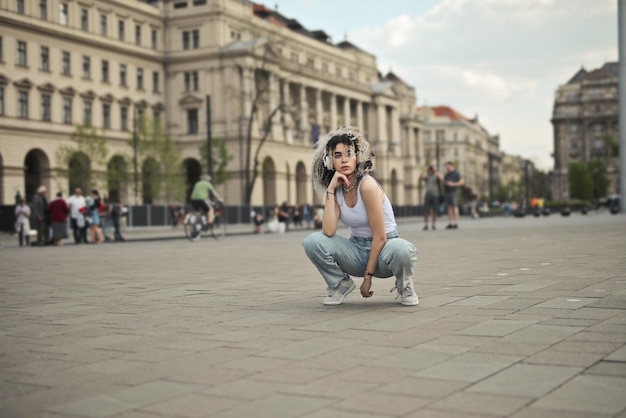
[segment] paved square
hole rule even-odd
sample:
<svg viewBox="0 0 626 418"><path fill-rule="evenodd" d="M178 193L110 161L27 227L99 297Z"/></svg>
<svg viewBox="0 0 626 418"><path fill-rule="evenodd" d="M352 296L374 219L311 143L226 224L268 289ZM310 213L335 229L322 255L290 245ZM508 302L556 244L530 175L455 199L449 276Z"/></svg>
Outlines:
<svg viewBox="0 0 626 418"><path fill-rule="evenodd" d="M399 219L401 235L415 243L419 251L415 282L421 305L404 308L390 291L394 279L374 279L374 298L362 299L356 289L339 307L323 307L324 283L302 251L301 242L310 231L296 230L280 235L252 235L249 225L232 226L234 234L219 242L206 238L194 244L179 238L181 231L127 231L128 242L122 244L31 248L18 248L13 237L0 237L0 417L162 417L438 417L625 416L626 407L626 217L592 213L585 217L575 213L570 217L463 219L458 230L422 231L419 219Z"/></svg>

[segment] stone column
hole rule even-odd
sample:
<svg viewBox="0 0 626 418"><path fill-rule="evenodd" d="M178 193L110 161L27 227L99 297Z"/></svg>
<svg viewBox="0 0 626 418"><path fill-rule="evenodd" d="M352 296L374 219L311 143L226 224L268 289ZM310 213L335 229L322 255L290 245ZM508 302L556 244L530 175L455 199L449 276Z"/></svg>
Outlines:
<svg viewBox="0 0 626 418"><path fill-rule="evenodd" d="M279 84L278 75L275 73L270 73L268 78L269 88L269 112L268 117L279 105L280 100L279 93ZM272 119L271 124L271 138L275 140L283 136L280 133L280 113L275 113Z"/></svg>
<svg viewBox="0 0 626 418"><path fill-rule="evenodd" d="M308 104L306 98L306 86L301 83L299 92L300 106L300 117L301 121L300 128L300 134L302 139L305 144L310 142L309 128L308 111Z"/></svg>
<svg viewBox="0 0 626 418"><path fill-rule="evenodd" d="M333 130L337 128L337 109L336 96L334 93L330 93L330 130Z"/></svg>
<svg viewBox="0 0 626 418"><path fill-rule="evenodd" d="M363 131L365 131L363 113L363 104L361 101L357 101L356 104L356 113L357 111L356 118L357 118L356 122L358 127Z"/></svg>
<svg viewBox="0 0 626 418"><path fill-rule="evenodd" d="M344 115L344 124L346 125L350 125L351 123L350 101L348 97L345 97L344 102L344 107L343 111Z"/></svg>
<svg viewBox="0 0 626 418"><path fill-rule="evenodd" d="M322 95L322 91L321 89L317 89L315 94L316 116L316 122L320 128L321 130L323 123L323 108Z"/></svg>
<svg viewBox="0 0 626 418"><path fill-rule="evenodd" d="M378 138L377 138L380 142L382 147L382 144L386 144L387 140L388 140L386 132L386 109L385 105L379 102L377 105L377 116Z"/></svg>
<svg viewBox="0 0 626 418"><path fill-rule="evenodd" d="M282 91L283 101L285 108L283 111L284 119L284 123L285 141L290 144L293 142L293 137L294 123L293 119L289 110L291 107L290 82L285 79L282 84Z"/></svg>
<svg viewBox="0 0 626 418"><path fill-rule="evenodd" d="M242 68L242 90L243 112L242 117L247 118L250 116L252 103L252 88L253 80L252 76L253 72L251 68Z"/></svg>
<svg viewBox="0 0 626 418"><path fill-rule="evenodd" d="M401 133L400 120L398 108L393 107L391 113L391 129L392 131L390 141L397 145L395 145L394 153L397 154L401 149L402 140Z"/></svg>

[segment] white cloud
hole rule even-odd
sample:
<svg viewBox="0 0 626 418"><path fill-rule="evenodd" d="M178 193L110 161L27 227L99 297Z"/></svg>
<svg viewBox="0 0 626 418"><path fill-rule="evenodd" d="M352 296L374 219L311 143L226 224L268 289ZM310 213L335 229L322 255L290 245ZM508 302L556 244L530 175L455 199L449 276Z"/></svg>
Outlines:
<svg viewBox="0 0 626 418"><path fill-rule="evenodd" d="M482 121L489 120L488 131L500 133L502 148L507 152L536 158L541 168L550 168L553 142L550 120L555 89L568 81L583 64L588 69L600 67L605 61L617 61L617 2L613 0L443 0L421 15L400 14L377 26L362 29L349 35L352 40L377 56L382 71L390 68L417 89L418 103L447 104L470 116L479 112Z"/></svg>

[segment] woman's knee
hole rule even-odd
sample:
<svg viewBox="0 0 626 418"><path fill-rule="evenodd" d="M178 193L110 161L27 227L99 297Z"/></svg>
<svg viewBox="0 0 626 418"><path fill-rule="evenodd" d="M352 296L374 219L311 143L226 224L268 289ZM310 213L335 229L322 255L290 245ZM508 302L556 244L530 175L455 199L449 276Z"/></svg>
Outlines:
<svg viewBox="0 0 626 418"><path fill-rule="evenodd" d="M415 246L410 242L401 238L397 238L388 240L383 250L384 257L388 260L385 261L390 262L392 258L404 263L415 263L417 260L417 250Z"/></svg>
<svg viewBox="0 0 626 418"><path fill-rule="evenodd" d="M314 252L317 252L320 247L320 245L325 239L329 238L321 232L317 231L319 232L314 232L308 235L304 240L302 244L305 250L305 253L310 254Z"/></svg>

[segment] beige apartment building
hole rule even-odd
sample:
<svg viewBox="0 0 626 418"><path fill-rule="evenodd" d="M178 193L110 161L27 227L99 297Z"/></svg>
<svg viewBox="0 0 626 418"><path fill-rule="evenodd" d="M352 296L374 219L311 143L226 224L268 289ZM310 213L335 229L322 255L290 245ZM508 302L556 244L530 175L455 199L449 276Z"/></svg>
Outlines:
<svg viewBox="0 0 626 418"><path fill-rule="evenodd" d="M589 71L582 68L565 84L559 87L556 92L552 120L554 135L554 168L551 187L552 197L557 200L569 199L568 166L570 162L588 162L595 159L605 161L607 168L607 175L611 182L609 193L618 193L619 157L611 153L610 140L619 141L618 126L618 62L609 62L599 68Z"/></svg>
<svg viewBox="0 0 626 418"><path fill-rule="evenodd" d="M423 133L422 131L425 165L435 165L441 173L445 172L444 164L448 161L454 162L457 170L465 180L465 186L472 190L467 190L468 195L474 195L478 198L491 199L497 188L501 183L500 174L500 168L503 154L499 148L499 135L489 135L487 130L479 123L478 116L472 119L468 118L449 106L419 107L418 112L423 122Z"/></svg>
<svg viewBox="0 0 626 418"><path fill-rule="evenodd" d="M268 206L285 201L291 203L316 202L310 178L313 149L318 136L344 123L361 127L377 152L375 177L382 183L394 205L414 205L420 202L417 180L425 161L421 139L422 124L415 108L416 90L394 74L380 75L375 56L346 41L333 43L322 30L310 31L294 20L262 5L243 0L177 0L168 2L121 0L0 0L0 203L11 203L16 191L30 198L39 184L67 192L70 184L58 174L64 168L57 155L60 147L72 145L70 138L77 124L88 122L104 135L109 150L107 164L92 164L89 169L104 172L113 168L129 173L134 172L132 139L137 115L146 115L161 121L181 152L188 187L207 169L201 165L200 147L208 137L208 105L210 99L211 137L223 139L233 159L227 165L228 180L217 188L229 206L246 204L246 161L254 164L254 154L262 140L258 155L259 175L249 203ZM141 180L147 161L138 160L138 194L135 199L132 181L104 185L104 194L117 195L128 203L163 202L159 196L143 196ZM486 160L473 155L462 171L486 166ZM486 153L490 141L481 140ZM479 135L471 136L474 145Z"/></svg>

